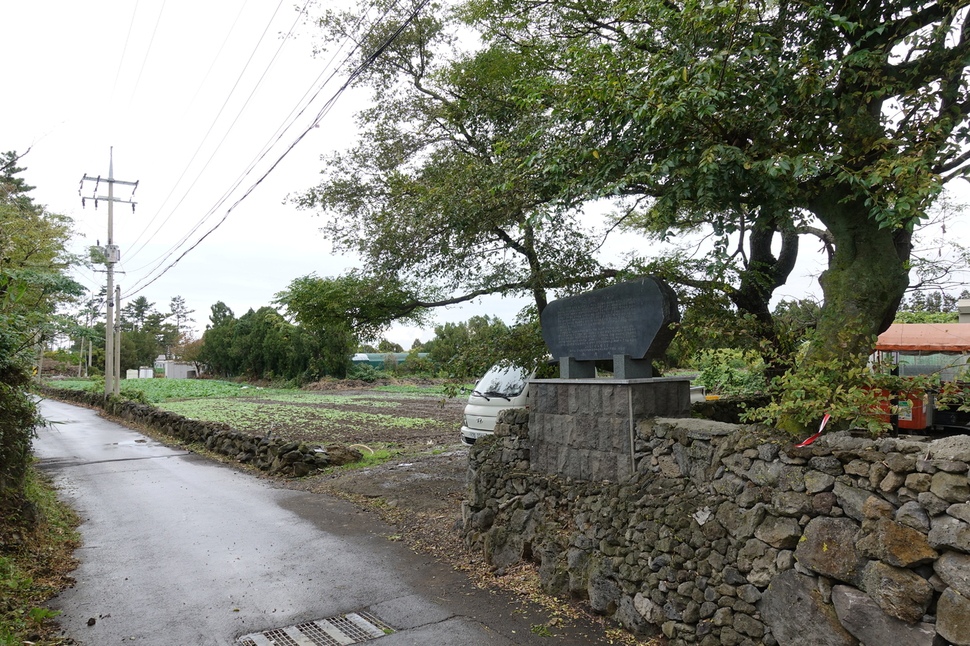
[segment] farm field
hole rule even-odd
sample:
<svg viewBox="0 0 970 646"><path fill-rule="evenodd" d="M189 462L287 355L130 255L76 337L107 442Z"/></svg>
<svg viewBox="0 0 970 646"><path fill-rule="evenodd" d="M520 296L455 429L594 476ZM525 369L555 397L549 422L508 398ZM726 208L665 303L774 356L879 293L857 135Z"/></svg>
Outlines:
<svg viewBox="0 0 970 646"><path fill-rule="evenodd" d="M462 411L465 403L464 398L447 399L441 386L409 385L383 385L367 387L356 381L351 388L342 388L340 382L330 382L328 390L307 390L264 388L218 380L187 380L145 379L122 382L121 395L149 402L158 407L194 419L222 422L237 430L261 436L266 435L316 443L364 444L372 448L387 448L408 452L433 446L448 446L458 443ZM96 382L66 379L49 382L54 388L91 389Z"/></svg>

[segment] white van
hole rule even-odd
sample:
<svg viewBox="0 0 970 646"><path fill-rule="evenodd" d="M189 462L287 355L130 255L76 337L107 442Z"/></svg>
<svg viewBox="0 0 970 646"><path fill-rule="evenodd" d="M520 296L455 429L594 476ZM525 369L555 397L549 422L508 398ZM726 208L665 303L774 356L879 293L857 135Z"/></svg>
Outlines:
<svg viewBox="0 0 970 646"><path fill-rule="evenodd" d="M495 365L478 382L470 396L464 411L464 423L461 429L461 442L471 446L478 438L493 434L499 412L506 409L527 407L528 393L528 382L533 376L524 369L512 366Z"/></svg>

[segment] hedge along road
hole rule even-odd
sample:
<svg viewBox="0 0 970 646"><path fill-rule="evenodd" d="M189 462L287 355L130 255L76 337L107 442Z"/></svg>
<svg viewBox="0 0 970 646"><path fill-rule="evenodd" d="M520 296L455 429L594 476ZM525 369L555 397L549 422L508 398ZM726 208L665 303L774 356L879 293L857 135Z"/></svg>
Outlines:
<svg viewBox="0 0 970 646"><path fill-rule="evenodd" d="M350 504L327 496L293 491L158 443L81 407L45 400L40 411L53 425L39 430L33 447L41 468L53 476L64 498L77 509L83 519L76 584L48 604L63 613L58 619L66 634L81 644L208 645L236 644L238 637L364 610L396 631L380 638L374 645L583 644L607 643L599 626L581 625L553 629L553 640L532 629L550 621L545 612L508 595L477 589L461 574L386 538L393 531Z"/></svg>

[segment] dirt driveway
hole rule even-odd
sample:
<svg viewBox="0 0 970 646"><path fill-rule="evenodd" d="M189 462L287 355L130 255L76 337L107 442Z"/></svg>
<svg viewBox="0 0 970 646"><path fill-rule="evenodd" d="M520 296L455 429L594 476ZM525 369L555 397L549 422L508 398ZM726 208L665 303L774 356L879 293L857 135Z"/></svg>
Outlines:
<svg viewBox="0 0 970 646"><path fill-rule="evenodd" d="M459 432L465 401L463 397L449 399L434 395L394 394L358 386L347 389L329 390L325 392L349 398L320 405L347 412L368 413L393 411L401 417L413 420L427 420L429 424L412 424L396 427L377 418L369 424L346 423L327 430L328 438L347 444L395 443L402 452L391 460L375 466L352 469L339 469L288 482L288 486L308 491L336 495L352 500L377 512L401 532L398 538L449 561L467 562L459 532L467 469L468 448L460 443ZM319 434L304 428L293 439L310 439Z"/></svg>

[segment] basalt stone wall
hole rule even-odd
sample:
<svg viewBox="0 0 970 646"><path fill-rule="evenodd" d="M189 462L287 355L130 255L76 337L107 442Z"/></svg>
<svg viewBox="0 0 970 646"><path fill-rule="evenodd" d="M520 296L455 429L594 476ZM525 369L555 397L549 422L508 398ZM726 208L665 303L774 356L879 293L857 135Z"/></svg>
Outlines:
<svg viewBox="0 0 970 646"><path fill-rule="evenodd" d="M301 477L332 465L344 464L361 459L361 454L354 449L335 445L327 447L277 438L256 436L234 430L226 424L194 420L147 405L117 397L84 391L42 387L38 390L51 398L79 403L105 410L108 414L177 438L185 442L203 444L208 450L228 456L241 463L248 463L273 475Z"/></svg>
<svg viewBox="0 0 970 646"><path fill-rule="evenodd" d="M477 442L470 454L467 500L462 508L466 545L480 550L499 572L521 561L537 562L542 586L551 593L585 599L594 612L611 616L636 634L664 633L672 644L736 645L775 644L847 645L904 644L911 646L970 643L970 438L963 436L923 442L829 434L802 450L760 429L694 419L647 419L636 424L636 474L617 483L573 480L534 471L530 464L529 416L525 411L510 411L500 420L494 437Z"/></svg>

